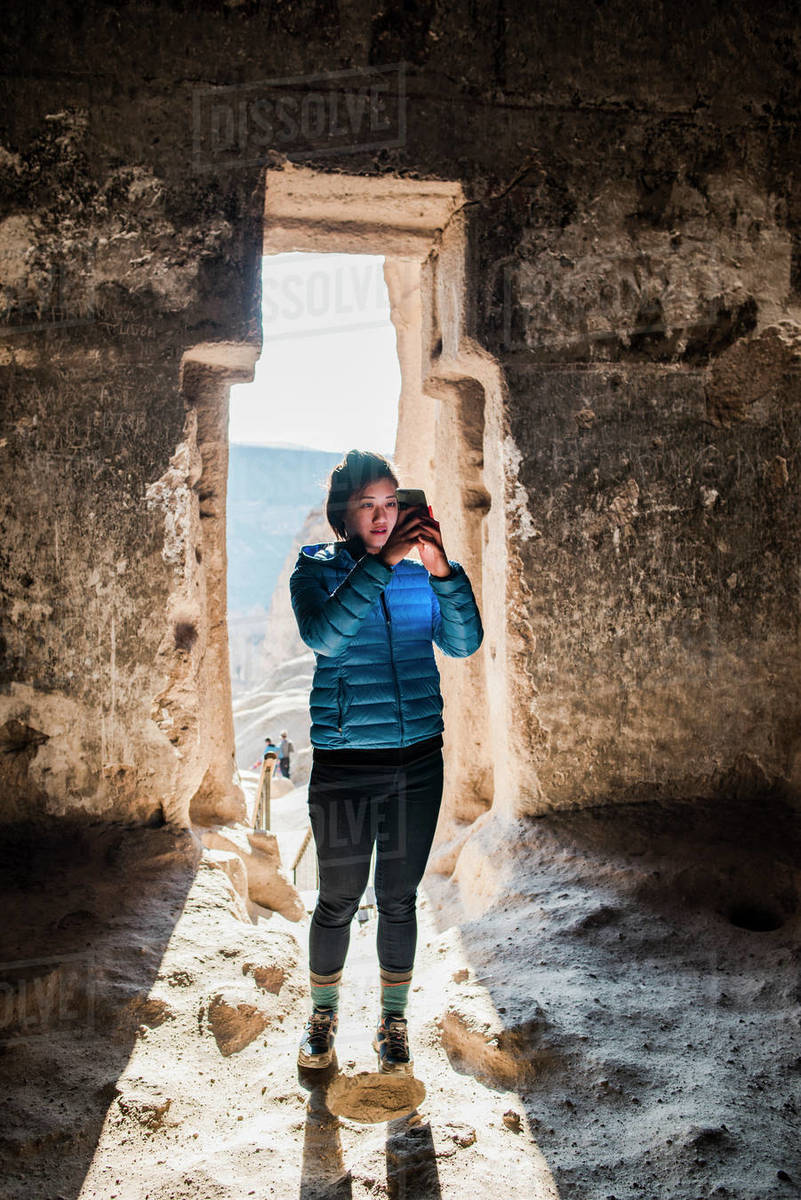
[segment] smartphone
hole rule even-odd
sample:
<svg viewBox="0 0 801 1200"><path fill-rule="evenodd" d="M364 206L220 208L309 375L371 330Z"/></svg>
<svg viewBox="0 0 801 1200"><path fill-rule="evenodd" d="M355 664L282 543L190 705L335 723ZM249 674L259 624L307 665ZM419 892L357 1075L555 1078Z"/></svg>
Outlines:
<svg viewBox="0 0 801 1200"><path fill-rule="evenodd" d="M424 491L421 489L407 488L397 488L396 493L399 512L411 508L422 507L428 513L428 506Z"/></svg>

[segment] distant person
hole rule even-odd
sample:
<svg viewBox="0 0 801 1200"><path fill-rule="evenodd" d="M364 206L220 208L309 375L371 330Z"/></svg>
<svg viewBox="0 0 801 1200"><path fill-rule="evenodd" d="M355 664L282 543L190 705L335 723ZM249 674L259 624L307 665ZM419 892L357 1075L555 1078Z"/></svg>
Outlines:
<svg viewBox="0 0 801 1200"><path fill-rule="evenodd" d="M317 656L310 702L312 766L307 797L319 868L319 895L311 921L309 939L311 1011L298 1051L299 1066L321 1068L331 1063L338 1018L339 992L353 919L368 880L373 844L377 842L375 880L381 1013L373 1042L380 1072L412 1073L405 1010L411 985L417 938L416 897L436 829L443 788L442 698L433 646L454 658L472 656L483 640L482 623L468 576L460 564L447 559L438 522L421 505L398 511L396 471L381 454L351 450L329 476L326 519L341 541L303 546L290 579L291 600L301 637Z"/></svg>
<svg viewBox="0 0 801 1200"><path fill-rule="evenodd" d="M281 740L279 744L279 754L278 761L280 766L280 770L283 777L289 779L290 775L290 755L294 750L293 744L288 738L287 730L281 731Z"/></svg>

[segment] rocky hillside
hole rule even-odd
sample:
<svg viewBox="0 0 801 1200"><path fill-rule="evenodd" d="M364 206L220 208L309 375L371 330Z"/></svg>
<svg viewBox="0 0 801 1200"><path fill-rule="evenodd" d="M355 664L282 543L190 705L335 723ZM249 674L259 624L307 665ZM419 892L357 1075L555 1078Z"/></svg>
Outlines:
<svg viewBox="0 0 801 1200"><path fill-rule="evenodd" d="M291 766L293 781L300 782L307 779L310 757L308 700L314 665L314 655L300 639L289 596L289 579L301 545L331 540L333 535L323 515L322 508L318 507L307 516L299 533L293 538L276 583L264 626L269 632L254 649L252 671L254 682L250 688L241 688L233 703L237 759L240 769L247 769L260 757L267 734L277 740L281 729L286 728L295 747L296 754Z"/></svg>
<svg viewBox="0 0 801 1200"><path fill-rule="evenodd" d="M320 506L325 477L341 456L337 453L281 446L259 446L232 444L230 448L227 506L228 590L228 616L233 694L238 695L261 681L260 666L271 600L287 556L310 509Z"/></svg>

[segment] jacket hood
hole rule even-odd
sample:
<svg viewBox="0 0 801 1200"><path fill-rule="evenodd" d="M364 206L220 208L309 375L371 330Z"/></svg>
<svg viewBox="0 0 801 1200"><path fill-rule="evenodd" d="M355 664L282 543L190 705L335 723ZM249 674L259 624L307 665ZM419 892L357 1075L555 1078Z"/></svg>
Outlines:
<svg viewBox="0 0 801 1200"><path fill-rule="evenodd" d="M342 541L301 545L298 562L304 565L318 564L322 566L329 565L341 561L351 567L366 553L363 543L359 540L347 542ZM396 570L401 564L418 567L423 570L422 564L407 556L396 565Z"/></svg>
<svg viewBox="0 0 801 1200"><path fill-rule="evenodd" d="M327 564L335 561L340 558L345 558L355 563L356 559L352 555L345 542L329 542L305 545L300 548L300 557L306 560Z"/></svg>

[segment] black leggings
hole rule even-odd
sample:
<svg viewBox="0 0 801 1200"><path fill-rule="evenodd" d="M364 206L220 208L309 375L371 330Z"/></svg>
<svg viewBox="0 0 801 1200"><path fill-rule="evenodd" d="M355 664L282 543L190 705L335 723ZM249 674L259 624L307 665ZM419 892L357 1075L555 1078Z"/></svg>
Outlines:
<svg viewBox="0 0 801 1200"><path fill-rule="evenodd" d="M309 812L316 845L319 868L319 897L311 920L309 942L310 971L326 976L343 969L349 945L351 923L368 880L373 843L377 843L374 881L378 913L377 948L379 966L390 971L405 972L413 968L417 937L416 903L417 887L424 873L439 814L443 784L443 757L441 748L421 760L403 766L345 765L314 762L308 786Z"/></svg>

